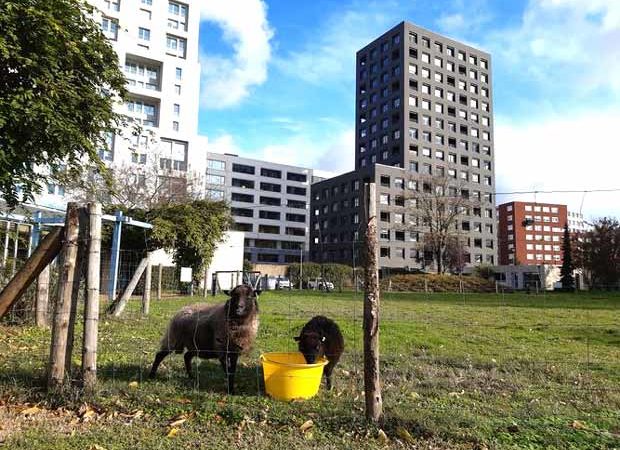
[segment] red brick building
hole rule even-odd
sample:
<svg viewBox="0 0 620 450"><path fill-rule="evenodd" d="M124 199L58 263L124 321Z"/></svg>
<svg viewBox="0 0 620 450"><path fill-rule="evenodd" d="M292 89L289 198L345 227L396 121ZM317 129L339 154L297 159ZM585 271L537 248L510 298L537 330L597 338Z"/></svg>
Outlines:
<svg viewBox="0 0 620 450"><path fill-rule="evenodd" d="M562 265L562 246L564 226L567 222L567 205L529 202L510 202L497 206L499 264L504 265L538 265L542 264L551 265Z"/></svg>

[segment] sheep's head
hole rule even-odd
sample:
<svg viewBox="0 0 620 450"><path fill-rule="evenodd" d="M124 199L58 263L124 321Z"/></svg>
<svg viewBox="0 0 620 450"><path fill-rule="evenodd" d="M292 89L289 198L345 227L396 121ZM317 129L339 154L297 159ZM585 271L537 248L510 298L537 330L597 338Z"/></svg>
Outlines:
<svg viewBox="0 0 620 450"><path fill-rule="evenodd" d="M260 294L260 290L254 290L250 285L239 285L229 292L230 297L228 308L229 314L232 316L241 318L245 317L258 310L257 296Z"/></svg>
<svg viewBox="0 0 620 450"><path fill-rule="evenodd" d="M298 349L304 356L306 363L311 364L315 363L316 359L324 355L324 345L326 340L325 336L321 336L319 333L313 332L305 332L293 339L298 342Z"/></svg>

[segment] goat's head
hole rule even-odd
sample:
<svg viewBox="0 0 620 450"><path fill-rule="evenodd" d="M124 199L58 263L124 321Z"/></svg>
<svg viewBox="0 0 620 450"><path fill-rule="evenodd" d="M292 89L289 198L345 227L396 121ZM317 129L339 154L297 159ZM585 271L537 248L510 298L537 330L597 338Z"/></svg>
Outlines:
<svg viewBox="0 0 620 450"><path fill-rule="evenodd" d="M309 331L303 333L298 336L294 337L294 340L298 342L298 349L303 354L305 359L308 364L313 364L318 357L324 356L324 345L326 341L326 337L316 332Z"/></svg>
<svg viewBox="0 0 620 450"><path fill-rule="evenodd" d="M241 318L245 317L258 310L257 298L261 291L259 290L254 290L250 285L239 285L231 291L223 291L231 297L228 303L228 311L231 316Z"/></svg>

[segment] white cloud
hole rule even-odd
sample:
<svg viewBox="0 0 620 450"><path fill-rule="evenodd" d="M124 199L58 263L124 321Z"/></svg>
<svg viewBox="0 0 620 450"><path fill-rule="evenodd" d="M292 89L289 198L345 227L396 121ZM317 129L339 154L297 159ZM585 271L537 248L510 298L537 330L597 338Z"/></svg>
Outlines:
<svg viewBox="0 0 620 450"><path fill-rule="evenodd" d="M343 79L353 79L355 72L355 55L358 50L373 40L380 34L399 23L402 19L402 12L394 1L354 3L346 10L333 15L324 25L315 30L313 34L314 38L310 40L303 49L289 52L286 56L277 58L274 62L277 67L288 75L296 77L313 84L321 84Z"/></svg>
<svg viewBox="0 0 620 450"><path fill-rule="evenodd" d="M547 86L569 85L571 92L587 93L598 88L609 89L616 93L620 92L620 1L598 0L531 0L524 11L521 22L518 27L511 29L501 29L489 34L489 45L496 56L509 63L523 73L527 73Z"/></svg>
<svg viewBox="0 0 620 450"><path fill-rule="evenodd" d="M277 143L254 149L242 149L235 141L234 137L228 133L209 140L208 151L220 153L231 153L244 157L328 171L335 174L342 173L352 170L354 165L354 130L351 128L329 133L319 139L314 136L302 133L293 135Z"/></svg>
<svg viewBox="0 0 620 450"><path fill-rule="evenodd" d="M267 20L267 7L263 0L203 0L201 7L201 19L207 21L216 23L222 30L224 39L233 47L234 53L231 57L226 56L212 55L208 52L201 54L201 82L203 88L202 105L212 108L223 108L236 105L248 95L250 87L264 83L267 78L267 67L272 54L270 41L273 36L273 32Z"/></svg>
<svg viewBox="0 0 620 450"><path fill-rule="evenodd" d="M496 122L496 137L495 141L496 155L496 180L498 192L559 190L584 190L620 188L620 179L617 172L620 165L617 142L617 129L620 122L620 109L600 111L590 110L571 115L551 117L523 123L515 123L501 116ZM569 208L578 211L583 206L583 211L589 218L604 215L620 216L618 200L620 192L604 193L591 193L585 194L528 194L512 196L498 196L497 202L502 203L516 198L527 201L538 201L568 204Z"/></svg>

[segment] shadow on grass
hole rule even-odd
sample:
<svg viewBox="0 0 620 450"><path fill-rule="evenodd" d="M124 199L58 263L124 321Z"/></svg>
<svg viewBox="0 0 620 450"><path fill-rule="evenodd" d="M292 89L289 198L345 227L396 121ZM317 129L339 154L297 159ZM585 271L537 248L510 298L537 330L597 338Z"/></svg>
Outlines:
<svg viewBox="0 0 620 450"><path fill-rule="evenodd" d="M135 381L146 384L153 383L169 383L176 387L204 391L224 395L228 393L225 375L218 361L214 360L201 361L198 365L195 360L193 367L193 378L189 378L183 368L171 367L161 367L154 379L149 379L150 364L147 369L139 364L126 363L118 364L106 364L99 367L98 377L101 382L117 382L128 383ZM235 386L236 394L249 396L264 395L264 386L261 366L254 366L238 365L235 377Z"/></svg>

